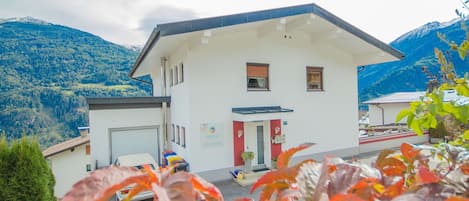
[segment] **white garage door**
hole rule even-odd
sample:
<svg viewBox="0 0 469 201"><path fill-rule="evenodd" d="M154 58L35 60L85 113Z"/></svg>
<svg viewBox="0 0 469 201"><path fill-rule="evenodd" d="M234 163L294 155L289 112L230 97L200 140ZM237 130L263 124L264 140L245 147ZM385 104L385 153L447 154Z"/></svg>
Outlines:
<svg viewBox="0 0 469 201"><path fill-rule="evenodd" d="M152 155L156 161L160 162L159 155L159 133L157 128L148 128L144 129L137 129L118 131L111 131L111 162L114 162L117 157L123 155L139 153L148 153Z"/></svg>

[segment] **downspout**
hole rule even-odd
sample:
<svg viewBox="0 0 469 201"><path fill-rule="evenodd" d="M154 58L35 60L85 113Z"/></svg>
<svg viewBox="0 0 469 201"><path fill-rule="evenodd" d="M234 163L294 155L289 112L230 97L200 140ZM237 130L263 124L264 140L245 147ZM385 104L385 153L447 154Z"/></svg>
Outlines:
<svg viewBox="0 0 469 201"><path fill-rule="evenodd" d="M167 118L167 112L168 114L167 107L167 103L168 102L164 101L162 103L162 121L163 141L163 145L164 149L169 149L167 135L168 137L168 133L167 129L168 127ZM167 92L166 75L166 65L167 59L166 57L162 57L160 58L161 62L161 76L160 80L162 85L162 97L167 96Z"/></svg>
<svg viewBox="0 0 469 201"><path fill-rule="evenodd" d="M382 124L380 125L384 125L384 108L381 107L380 104L375 104L375 106L381 110L381 114Z"/></svg>

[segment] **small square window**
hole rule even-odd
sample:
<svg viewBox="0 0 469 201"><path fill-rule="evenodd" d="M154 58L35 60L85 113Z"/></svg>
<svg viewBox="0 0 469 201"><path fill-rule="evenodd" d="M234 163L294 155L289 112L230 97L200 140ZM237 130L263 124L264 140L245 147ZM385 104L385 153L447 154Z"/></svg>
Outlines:
<svg viewBox="0 0 469 201"><path fill-rule="evenodd" d="M258 64L248 63L247 66L247 87L249 91L265 91L269 90L269 65L267 64Z"/></svg>
<svg viewBox="0 0 469 201"><path fill-rule="evenodd" d="M321 67L306 67L307 83L307 90L310 91L322 91L324 90L323 85L323 68Z"/></svg>

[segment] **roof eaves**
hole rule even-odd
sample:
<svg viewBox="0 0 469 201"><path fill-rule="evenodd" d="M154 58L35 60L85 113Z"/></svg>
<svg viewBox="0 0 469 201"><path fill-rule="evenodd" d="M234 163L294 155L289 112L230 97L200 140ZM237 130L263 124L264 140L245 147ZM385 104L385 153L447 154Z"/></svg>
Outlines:
<svg viewBox="0 0 469 201"><path fill-rule="evenodd" d="M71 144L67 146L61 147L61 145L68 143L70 142L68 141L66 141L62 143L55 145L43 151L43 154L45 158L64 152L73 148L86 144L90 142L89 136L84 137L86 138L80 139L82 138L80 135L79 139L75 138L76 139L72 139L69 141L78 140L79 140L78 143L71 143ZM57 150L54 150L55 149Z"/></svg>
<svg viewBox="0 0 469 201"><path fill-rule="evenodd" d="M354 26L343 20L335 15L320 7L321 6L314 5L313 8L313 13L319 16L335 25L360 38L369 43L390 54L399 59L405 58L404 54L388 45Z"/></svg>
<svg viewBox="0 0 469 201"><path fill-rule="evenodd" d="M129 75L132 77L136 70L153 46L156 44L160 37L165 36L185 33L223 27L248 23L284 17L309 13L315 14L335 25L347 31L369 43L399 59L404 58L404 54L383 42L364 32L317 5L313 3L308 4L279 8L229 15L198 19L170 23L160 24L154 29L150 37L136 61Z"/></svg>
<svg viewBox="0 0 469 201"><path fill-rule="evenodd" d="M138 67L146 56L151 48L154 46L159 39L160 37L160 31L155 28L154 28L149 38L149 39L144 46L132 68L130 72L129 73L129 77L132 78L133 78L133 76Z"/></svg>

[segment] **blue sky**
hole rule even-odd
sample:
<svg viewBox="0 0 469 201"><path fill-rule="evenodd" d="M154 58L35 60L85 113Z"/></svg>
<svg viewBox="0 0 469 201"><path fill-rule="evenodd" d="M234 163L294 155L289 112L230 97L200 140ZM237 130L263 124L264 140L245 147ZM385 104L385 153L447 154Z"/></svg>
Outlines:
<svg viewBox="0 0 469 201"><path fill-rule="evenodd" d="M329 0L318 0L314 1L296 0L176 0L169 1L149 0L0 0L0 18L21 17L28 16L90 32L114 43L129 45L143 45L152 29L156 24L160 23L223 15L251 11L310 3L315 3L333 13L341 18L385 42L390 42L403 34L428 22L435 21L445 22L457 17L454 10L463 7L459 0Z"/></svg>

